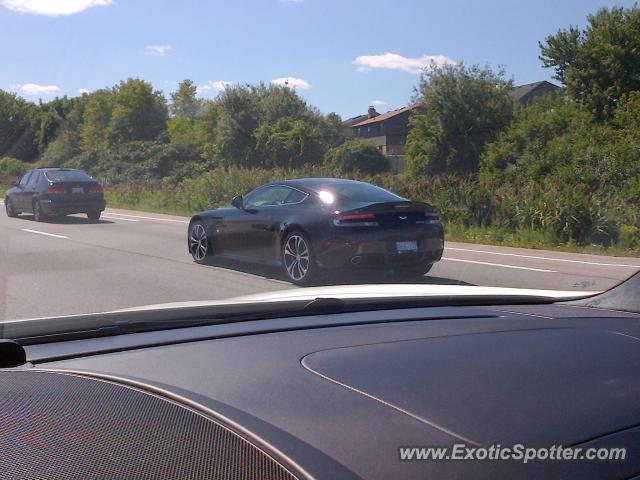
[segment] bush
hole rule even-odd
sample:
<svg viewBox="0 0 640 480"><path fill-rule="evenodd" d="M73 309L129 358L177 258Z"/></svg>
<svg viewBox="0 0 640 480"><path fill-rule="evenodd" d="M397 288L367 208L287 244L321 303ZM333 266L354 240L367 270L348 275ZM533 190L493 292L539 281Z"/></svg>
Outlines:
<svg viewBox="0 0 640 480"><path fill-rule="evenodd" d="M4 157L0 159L0 177L11 178L17 179L23 175L27 171L31 168L31 164L11 157Z"/></svg>
<svg viewBox="0 0 640 480"><path fill-rule="evenodd" d="M325 159L325 163L332 168L341 173L354 172L360 172L366 174L376 174L390 171L390 166L388 160L378 149L375 145L368 141L363 139L348 139L342 144L329 150L326 154Z"/></svg>
<svg viewBox="0 0 640 480"><path fill-rule="evenodd" d="M619 237L618 246L627 249L636 249L640 248L640 233L639 228L634 225L621 225L619 231Z"/></svg>

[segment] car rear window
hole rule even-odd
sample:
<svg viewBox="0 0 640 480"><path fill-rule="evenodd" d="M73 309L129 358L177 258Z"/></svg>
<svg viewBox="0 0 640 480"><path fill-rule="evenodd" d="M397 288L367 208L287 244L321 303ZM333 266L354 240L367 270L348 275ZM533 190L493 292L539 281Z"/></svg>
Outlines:
<svg viewBox="0 0 640 480"><path fill-rule="evenodd" d="M403 198L384 189L376 186L364 183L355 183L338 183L322 184L314 187L317 192L328 192L335 196L337 200L344 200L356 202L384 202L405 200Z"/></svg>
<svg viewBox="0 0 640 480"><path fill-rule="evenodd" d="M92 177L81 171L73 170L61 170L57 171L52 171L44 172L49 181L54 182L83 181L93 181Z"/></svg>

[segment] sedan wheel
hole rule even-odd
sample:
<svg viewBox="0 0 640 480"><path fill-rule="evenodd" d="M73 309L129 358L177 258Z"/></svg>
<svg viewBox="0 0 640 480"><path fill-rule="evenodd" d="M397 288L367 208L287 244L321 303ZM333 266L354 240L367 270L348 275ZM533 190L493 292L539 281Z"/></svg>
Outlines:
<svg viewBox="0 0 640 480"><path fill-rule="evenodd" d="M33 210L34 220L37 222L41 222L45 220L45 216L42 211L39 201L35 201L33 205Z"/></svg>
<svg viewBox="0 0 640 480"><path fill-rule="evenodd" d="M308 284L314 277L317 269L310 244L305 235L300 232L293 232L288 235L283 243L282 252L282 261L286 275L291 282L300 285Z"/></svg>
<svg viewBox="0 0 640 480"><path fill-rule="evenodd" d="M19 214L15 210L13 206L12 200L10 198L6 198L5 201L5 205L6 213L8 217L15 217Z"/></svg>
<svg viewBox="0 0 640 480"><path fill-rule="evenodd" d="M198 263L203 263L209 252L209 240L204 225L200 222L196 222L191 227L189 234L189 250L194 260Z"/></svg>

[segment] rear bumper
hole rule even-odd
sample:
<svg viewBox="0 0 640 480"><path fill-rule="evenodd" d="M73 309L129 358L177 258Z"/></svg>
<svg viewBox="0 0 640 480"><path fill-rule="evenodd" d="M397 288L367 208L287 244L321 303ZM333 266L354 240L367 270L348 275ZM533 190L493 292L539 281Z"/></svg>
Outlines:
<svg viewBox="0 0 640 480"><path fill-rule="evenodd" d="M323 268L334 269L349 267L356 268L392 268L415 267L421 264L431 264L441 260L444 246L444 236L442 224L438 222L433 224L388 230L368 231L364 228L354 229L333 229L334 236L318 241L315 249L318 265ZM414 240L417 244L417 251L405 252L399 252L397 248L397 242L406 242Z"/></svg>
<svg viewBox="0 0 640 480"><path fill-rule="evenodd" d="M65 214L84 213L98 211L102 212L107 207L104 198L72 199L40 198L39 200L43 213L51 215Z"/></svg>

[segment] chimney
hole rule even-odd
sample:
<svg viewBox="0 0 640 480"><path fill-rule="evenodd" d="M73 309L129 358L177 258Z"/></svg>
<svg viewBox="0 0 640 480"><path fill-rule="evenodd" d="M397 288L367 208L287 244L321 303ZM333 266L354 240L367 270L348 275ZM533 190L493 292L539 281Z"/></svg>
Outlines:
<svg viewBox="0 0 640 480"><path fill-rule="evenodd" d="M375 110L374 106L369 106L368 111L368 119L374 118L375 117L379 115L379 113Z"/></svg>

